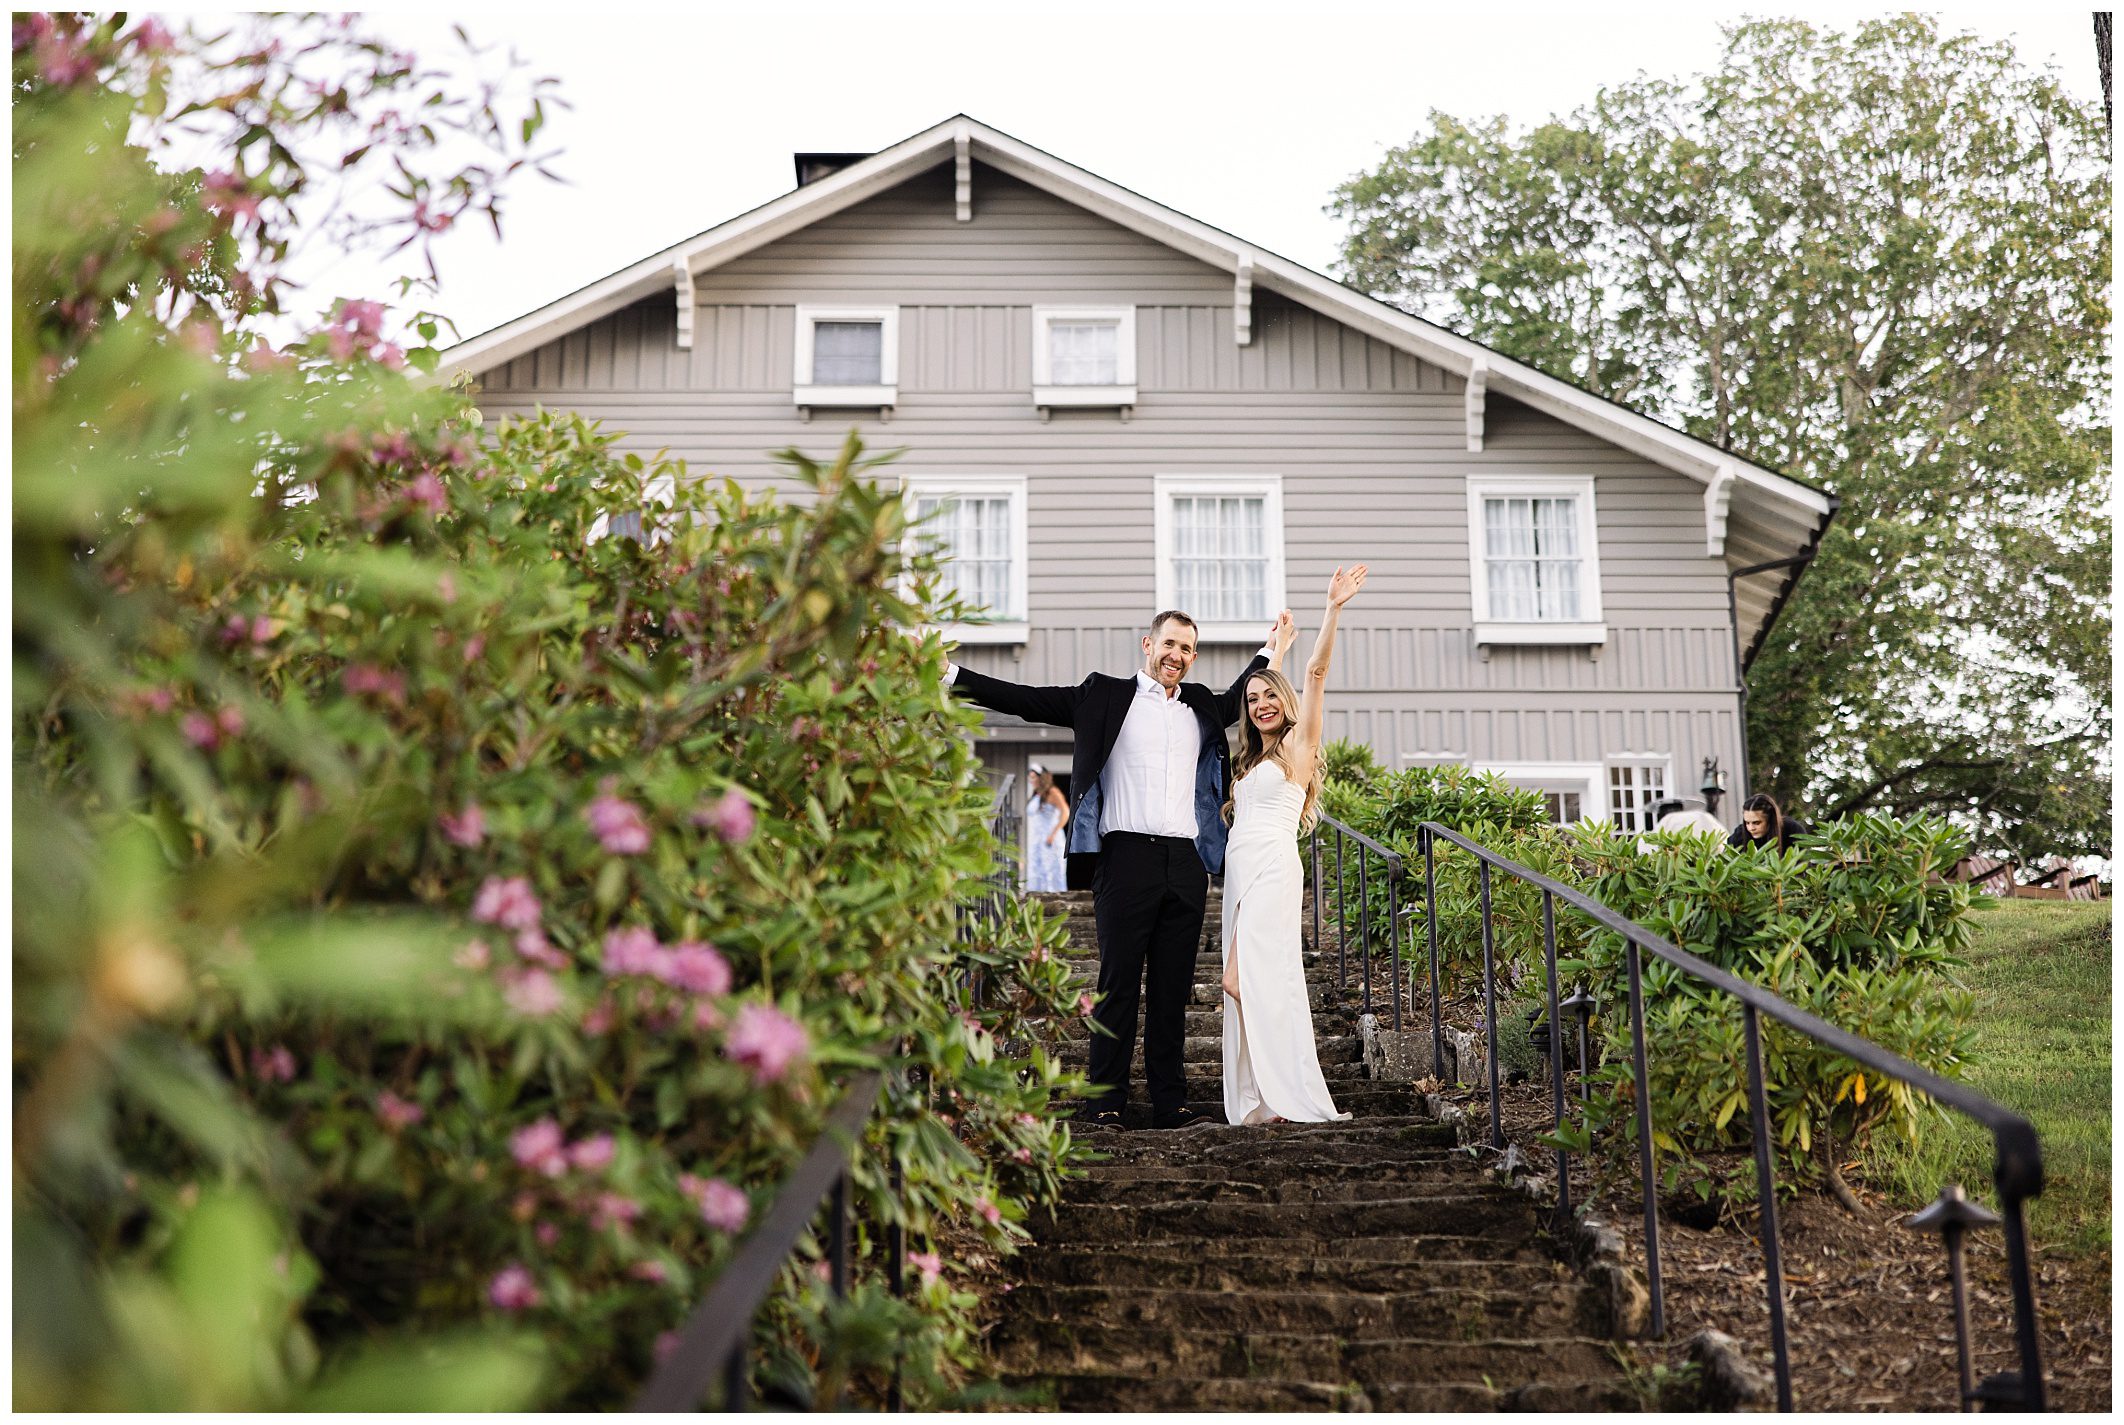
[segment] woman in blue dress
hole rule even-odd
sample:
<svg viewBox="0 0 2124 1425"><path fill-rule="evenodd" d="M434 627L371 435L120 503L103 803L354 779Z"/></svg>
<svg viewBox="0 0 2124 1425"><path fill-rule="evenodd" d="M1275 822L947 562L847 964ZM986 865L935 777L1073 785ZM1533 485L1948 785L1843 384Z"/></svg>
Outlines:
<svg viewBox="0 0 2124 1425"><path fill-rule="evenodd" d="M1038 762L1029 767L1030 798L1027 809L1029 853L1025 874L1025 890L1059 892L1065 889L1064 863L1065 831L1071 814L1067 800L1056 786L1050 773Z"/></svg>

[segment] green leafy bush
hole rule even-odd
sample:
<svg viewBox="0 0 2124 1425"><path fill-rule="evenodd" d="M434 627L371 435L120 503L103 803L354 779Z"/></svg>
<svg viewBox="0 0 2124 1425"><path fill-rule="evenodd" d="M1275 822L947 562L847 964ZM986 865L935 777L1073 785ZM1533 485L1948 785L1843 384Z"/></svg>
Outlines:
<svg viewBox="0 0 2124 1425"><path fill-rule="evenodd" d="M954 1243L1007 1252L1031 1203L1051 1199L1075 1150L1050 1108L1063 1077L1047 1048L1081 1007L1059 955L1060 925L1026 911L975 948L994 992L972 1004L956 970L959 897L995 860L964 708L945 695L942 648L895 631L933 618L933 568L900 552L905 515L852 440L825 464L785 451L792 502L613 452L607 433L555 416L483 430L461 393L409 385L374 303L341 303L312 335L274 352L248 326L275 302L276 198L299 179L291 164L166 177L125 137L154 98L167 33L42 16L16 28L15 736L16 1404L31 1408L494 1408L620 1404L834 1107L838 1086L866 1066L896 1071L856 1159L857 1289L846 1303L823 1298L808 1242L761 1314L761 1380L799 1399L819 1388L871 1399L900 1357L912 1404L947 1402L975 1361L971 1294L952 1285ZM906 1303L882 1291L884 1224L903 1214L916 1251ZM325 119L266 104L260 122L295 143ZM605 516L641 510L647 539L590 536ZM662 476L679 492L668 511L644 497Z"/></svg>
<svg viewBox="0 0 2124 1425"><path fill-rule="evenodd" d="M1942 879L1962 848L1962 834L1939 820L1864 816L1831 825L1783 854L1732 851L1716 839L1679 833L1640 838L1597 820L1563 828L1546 823L1540 797L1458 768L1387 775L1368 790L1330 785L1327 813L1405 855L1404 902L1419 901L1400 950L1417 985L1426 986L1428 915L1437 916L1442 985L1448 1002L1481 990L1481 875L1475 857L1441 840L1436 851L1437 903L1422 907L1421 823L1436 820L1509 860L1583 892L1681 947L1944 1077L1961 1078L1972 1048L1971 1001L1953 975L1970 935L1971 889ZM1652 1118L1669 1190L1685 1185L1707 1196L1746 1195L1751 1179L1717 1160L1750 1142L1740 1009L1729 997L1648 956L1644 976ZM1815 1182L1842 1151L1880 1132L1915 1134L1933 1109L1899 1082L1868 1072L1793 1030L1765 1022L1769 1096L1783 1182ZM1634 1171L1635 1133L1623 941L1561 903L1556 920L1561 996L1584 985L1598 1001L1591 1033L1597 1068L1591 1138L1575 1123L1562 1136L1581 1150L1597 1141L1620 1169ZM1491 923L1507 1063L1520 1062L1518 1005L1545 1000L1541 891L1495 870L1490 875ZM1388 923L1387 891L1374 876L1369 909L1376 944ZM1358 884L1345 863L1344 880L1354 903Z"/></svg>
<svg viewBox="0 0 2124 1425"><path fill-rule="evenodd" d="M1371 747L1367 744L1348 739L1335 739L1327 742L1320 748L1325 780L1363 786L1371 783L1384 772Z"/></svg>

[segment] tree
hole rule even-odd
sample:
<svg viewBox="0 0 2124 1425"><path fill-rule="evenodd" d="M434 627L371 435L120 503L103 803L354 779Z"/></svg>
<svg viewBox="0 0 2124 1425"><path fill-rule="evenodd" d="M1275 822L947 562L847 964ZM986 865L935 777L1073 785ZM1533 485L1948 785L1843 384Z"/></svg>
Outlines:
<svg viewBox="0 0 2124 1425"><path fill-rule="evenodd" d="M1705 440L1833 489L1844 508L1750 670L1751 785L1830 817L1869 810L1949 813L1987 843L2026 854L2105 847L2109 796L2108 181L2103 116L1994 45L1912 13L1836 32L1785 19L1733 25L1718 70L1687 83L1645 78L1602 90L1587 108L1516 134L1502 117L1471 124L1434 112L1426 131L1338 189L1330 210L1351 222L1340 265L1346 280L1558 376L1671 421Z"/></svg>

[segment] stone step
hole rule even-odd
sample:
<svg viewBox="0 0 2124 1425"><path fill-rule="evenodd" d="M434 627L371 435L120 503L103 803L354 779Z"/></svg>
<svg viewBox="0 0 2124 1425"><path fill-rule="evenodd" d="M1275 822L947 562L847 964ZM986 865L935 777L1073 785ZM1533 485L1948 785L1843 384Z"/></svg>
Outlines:
<svg viewBox="0 0 2124 1425"><path fill-rule="evenodd" d="M1533 1233L1397 1233L1389 1236L1337 1233L1325 1236L1293 1235L1247 1243L1226 1243L1230 1252L1206 1253L1200 1237L1146 1238L1132 1242L1124 1254L1103 1246L1030 1244L1023 1250L1028 1264L1051 1254L1072 1254L1112 1261L1166 1262L1183 1259L1213 1268L1226 1263L1258 1264L1263 1271L1273 1271L1275 1262L1288 1263L1293 1269L1354 1270L1366 1266L1389 1268L1421 1266L1437 1260L1552 1263L1543 1239Z"/></svg>
<svg viewBox="0 0 2124 1425"><path fill-rule="evenodd" d="M1360 1292L1404 1291L1422 1287L1454 1287L1477 1291L1534 1291L1569 1278L1567 1268L1531 1246L1514 1247L1503 1240L1432 1237L1411 1239L1422 1255L1388 1260L1350 1260L1253 1251L1204 1253L1199 1242L1164 1251L1138 1243L1126 1251L1033 1247L1021 1254L1023 1280L1040 1284L1238 1291L1311 1287Z"/></svg>
<svg viewBox="0 0 2124 1425"><path fill-rule="evenodd" d="M1064 1187L1065 1200L1114 1202L1149 1198L1150 1193L1162 1191L1165 1199L1189 1198L1202 1201L1233 1199L1272 1201L1310 1200L1305 1191L1325 1187L1372 1188L1378 1196L1398 1196L1408 1190L1400 1185L1467 1176L1471 1160L1453 1149L1440 1148L1371 1163L1323 1164L1289 1154L1238 1162L1226 1160L1104 1162L1090 1165L1082 1178L1072 1178Z"/></svg>
<svg viewBox="0 0 2124 1425"><path fill-rule="evenodd" d="M1405 1233L1471 1235L1491 1231L1525 1236L1535 1230L1533 1209L1525 1201L1461 1188L1455 1191L1432 1188L1401 1197L1349 1202L1202 1202L1182 1200L1120 1204L1068 1204L1054 1219L1042 1215L1032 1233L1037 1240L1092 1245L1117 1244L1190 1235L1217 1240L1203 1243L1206 1251L1272 1236Z"/></svg>
<svg viewBox="0 0 2124 1425"><path fill-rule="evenodd" d="M1354 1114L1353 1123L1375 1118L1396 1117L1410 1113L1416 1103L1409 1085L1365 1083L1329 1089L1338 1111ZM1259 1125L1244 1127L1225 1124L1220 1087L1215 1084L1215 1063L1190 1065L1195 1086L1187 1101L1197 1112L1211 1117L1218 1125L1249 1133L1278 1132L1293 1125ZM1092 1144L1096 1136L1150 1129L1151 1110L1145 1102L1133 1101L1124 1110L1121 1130L1072 1119L1072 1131ZM1189 1136L1210 1130L1204 1127L1180 1131Z"/></svg>
<svg viewBox="0 0 2124 1425"><path fill-rule="evenodd" d="M1019 1288L1012 1300L1014 1330L1037 1336L1039 1326L1094 1321L1109 1327L1241 1334L1266 1329L1282 1334L1335 1336L1345 1341L1396 1341L1411 1338L1507 1339L1606 1334L1605 1310L1589 1287L1549 1282L1530 1290L1471 1290L1463 1286L1422 1288L1388 1293L1256 1288L1240 1291L1094 1286L1031 1285ZM1050 1364L1061 1370L1082 1368L1073 1345L1058 1354L1045 1349L1010 1361L1015 1365ZM1013 1331L999 1332L996 1345L1007 1353Z"/></svg>
<svg viewBox="0 0 2124 1425"><path fill-rule="evenodd" d="M1293 1412L1387 1411L1437 1413L1472 1411L1617 1411L1642 1409L1642 1401L1610 1374L1612 1378L1530 1383L1505 1389L1478 1382L1429 1382L1368 1386L1241 1377L1120 1379L1109 1375L1006 1375L1001 1379L1007 1387L1028 1392L1038 1408L1092 1412L1154 1411Z"/></svg>
<svg viewBox="0 0 2124 1425"><path fill-rule="evenodd" d="M1355 1034L1315 1039L1316 1057L1321 1065L1363 1062L1362 1039ZM1223 1039L1221 1025L1216 1032L1187 1036L1183 1044L1184 1062L1221 1066L1223 1057ZM1090 1038L1088 1034L1064 1043L1057 1057L1066 1067L1088 1062ZM1138 1056L1142 1052L1139 1039Z"/></svg>
<svg viewBox="0 0 2124 1425"><path fill-rule="evenodd" d="M1426 1336L1353 1339L1339 1334L1276 1330L1193 1330L1169 1326L1047 1320L1013 1314L993 1339L997 1362L1005 1371L1106 1377L1128 1383L1151 1379L1256 1377L1300 1381L1473 1383L1505 1390L1532 1382L1613 1378L1615 1370L1605 1339L1569 1333L1530 1338L1488 1338L1452 1331Z"/></svg>
<svg viewBox="0 0 2124 1425"><path fill-rule="evenodd" d="M1098 1147L1102 1157L1090 1169L1133 1164L1243 1173L1255 1164L1361 1165L1425 1158L1459 1149L1456 1128L1424 1118L1393 1120L1373 1118L1332 1125L1291 1124L1244 1128L1220 1125L1174 1134L1108 1134Z"/></svg>

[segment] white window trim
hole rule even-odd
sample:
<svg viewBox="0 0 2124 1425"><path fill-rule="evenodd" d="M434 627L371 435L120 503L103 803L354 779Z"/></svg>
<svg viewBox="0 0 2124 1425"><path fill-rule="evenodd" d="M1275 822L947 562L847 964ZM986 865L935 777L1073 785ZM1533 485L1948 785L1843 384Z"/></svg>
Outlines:
<svg viewBox="0 0 2124 1425"><path fill-rule="evenodd" d="M650 477L643 485L644 504L658 504L669 510L675 503L676 474ZM652 547L670 542L673 535L670 520L660 520L652 523L645 518L644 525L645 543ZM608 510L600 513L593 521L586 535L586 544L595 542L608 535L613 512Z"/></svg>
<svg viewBox="0 0 2124 1425"><path fill-rule="evenodd" d="M1514 785L1524 787L1529 783L1540 784L1534 789L1553 792L1577 791L1581 798L1581 821L1607 820L1606 762L1584 763L1557 763L1506 763L1484 764L1478 770L1499 775Z"/></svg>
<svg viewBox="0 0 2124 1425"><path fill-rule="evenodd" d="M1656 805L1658 800L1675 799L1679 795L1673 784L1673 759L1669 753L1647 752L1614 752L1603 759L1602 793L1609 820L1614 821L1611 791L1607 775L1608 770L1617 766L1644 767L1656 767L1662 772L1659 780L1662 790L1660 798L1653 799L1650 805Z"/></svg>
<svg viewBox="0 0 2124 1425"><path fill-rule="evenodd" d="M1475 637L1478 645L1602 645L1608 640L1602 597L1594 481L1592 476L1484 474L1467 477L1468 542ZM1567 497L1577 499L1580 546L1583 552L1580 619L1571 622L1503 620L1492 617L1488 605L1488 583L1485 565L1483 503L1489 497Z"/></svg>
<svg viewBox="0 0 2124 1425"><path fill-rule="evenodd" d="M1264 527L1267 533L1268 565L1266 588L1268 611L1261 621L1231 622L1198 622L1198 644L1260 644L1277 612L1287 606L1281 474L1233 474L1225 475L1154 475L1155 592L1158 610L1178 608L1177 579L1174 568L1172 501L1176 495L1264 496Z"/></svg>
<svg viewBox="0 0 2124 1425"><path fill-rule="evenodd" d="M945 639L962 644L1024 644L1029 637L1028 574L1029 557L1028 482L1024 475L906 474L902 480L903 497L910 502L917 497L950 495L984 497L1005 495L1011 498L1011 534L1015 556L1011 573L1010 596L1018 617L936 625Z"/></svg>
<svg viewBox="0 0 2124 1425"><path fill-rule="evenodd" d="M1032 309L1032 341L1033 404L1043 409L1057 407L1096 408L1131 407L1137 403L1136 315L1134 306L1035 305ZM1116 382L1111 385L1056 385L1053 381L1049 326L1056 321L1110 321L1116 323Z"/></svg>
<svg viewBox="0 0 2124 1425"><path fill-rule="evenodd" d="M895 306L826 306L801 304L796 307L792 402L807 412L812 408L885 408L897 404L897 371L899 348L899 308ZM881 324L880 384L873 386L816 384L813 379L816 323L823 321L876 322Z"/></svg>

